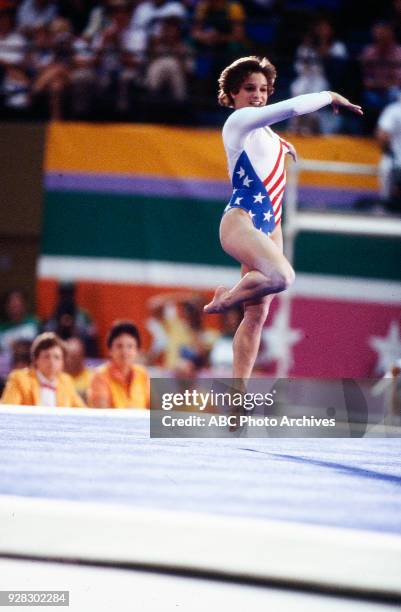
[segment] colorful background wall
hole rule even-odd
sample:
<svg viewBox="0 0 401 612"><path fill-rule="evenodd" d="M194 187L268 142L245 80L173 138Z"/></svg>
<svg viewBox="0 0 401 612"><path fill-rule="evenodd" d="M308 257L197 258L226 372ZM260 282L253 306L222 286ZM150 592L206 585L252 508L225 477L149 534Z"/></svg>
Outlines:
<svg viewBox="0 0 401 612"><path fill-rule="evenodd" d="M50 124L47 135L45 163L45 189L42 242L38 268L38 306L41 317L50 316L59 279L77 281L79 303L89 310L98 323L102 339L111 322L118 317L137 320L148 342L144 324L148 314L146 302L154 294L182 287L210 294L216 284L233 284L239 277L238 265L223 253L218 242L218 226L221 213L230 192L224 154L219 132L214 131L138 125ZM264 360L270 369L283 346L290 349L293 359L291 374L313 376L371 376L392 339L399 320L401 297L401 246L398 238L347 235L336 233L318 233L309 231L299 234L295 246L295 267L298 279L293 291L290 326L283 326L276 303L265 336ZM318 204L322 197L346 206L352 195L372 194L378 188L375 177L343 176L311 172L301 175L301 198ZM380 151L372 141L342 137L298 138L291 138L302 158L377 163ZM378 353L374 337L383 338L384 346ZM218 318L210 317L210 325L218 325Z"/></svg>

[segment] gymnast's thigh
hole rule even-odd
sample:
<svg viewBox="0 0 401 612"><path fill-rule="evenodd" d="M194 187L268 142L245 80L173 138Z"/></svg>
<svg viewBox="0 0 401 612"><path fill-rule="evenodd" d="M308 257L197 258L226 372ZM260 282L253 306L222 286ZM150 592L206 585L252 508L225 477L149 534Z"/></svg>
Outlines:
<svg viewBox="0 0 401 612"><path fill-rule="evenodd" d="M282 243L280 239L280 230L276 233L276 228L270 237L255 228L247 212L238 208L227 211L221 220L220 229L220 239L224 251L238 261L241 265L245 265L251 270L257 270L267 275L271 274L274 269L284 269L289 265L282 252Z"/></svg>

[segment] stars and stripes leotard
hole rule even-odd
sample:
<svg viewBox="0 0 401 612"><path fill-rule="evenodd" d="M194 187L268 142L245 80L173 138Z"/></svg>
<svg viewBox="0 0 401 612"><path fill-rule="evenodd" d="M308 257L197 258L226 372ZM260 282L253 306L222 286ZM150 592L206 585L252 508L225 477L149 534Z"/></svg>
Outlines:
<svg viewBox="0 0 401 612"><path fill-rule="evenodd" d="M290 149L290 145L268 126L296 115L300 115L315 111L331 103L333 99L328 91L300 96L275 104L263 107L246 107L233 112L223 126L223 141L227 155L229 171L233 187L232 197L224 212L234 208L242 208L248 212L256 229L269 235L280 222L282 213L282 203L286 181L285 164L285 155Z"/></svg>

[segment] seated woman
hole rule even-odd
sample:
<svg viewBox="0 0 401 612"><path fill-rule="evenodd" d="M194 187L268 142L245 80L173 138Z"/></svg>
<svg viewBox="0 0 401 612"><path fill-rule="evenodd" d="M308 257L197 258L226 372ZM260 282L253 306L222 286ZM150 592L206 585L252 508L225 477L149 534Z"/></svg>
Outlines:
<svg viewBox="0 0 401 612"><path fill-rule="evenodd" d="M149 408L149 375L143 366L135 364L140 349L140 335L135 325L129 321L116 321L108 333L107 344L110 360L104 365L99 367L95 372L88 390L88 402L91 407L98 408Z"/></svg>
<svg viewBox="0 0 401 612"><path fill-rule="evenodd" d="M55 334L51 332L46 332L36 337L31 347L32 367L13 370L9 376L1 400L2 404L29 405L55 407L85 407L84 403L75 390L71 377L62 371L64 366L65 348L61 339Z"/></svg>

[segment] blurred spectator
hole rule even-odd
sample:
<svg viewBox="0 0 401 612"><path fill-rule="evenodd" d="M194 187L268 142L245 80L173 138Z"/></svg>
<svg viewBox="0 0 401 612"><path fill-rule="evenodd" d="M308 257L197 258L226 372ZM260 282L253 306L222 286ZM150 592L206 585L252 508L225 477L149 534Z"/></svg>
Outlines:
<svg viewBox="0 0 401 612"><path fill-rule="evenodd" d="M150 381L147 371L143 366L136 363L138 358L141 341L138 330L134 324L129 321L118 321L113 324L107 338L107 345L109 352L109 359L108 363L96 369L88 391L88 401L90 406L96 408L149 408Z"/></svg>
<svg viewBox="0 0 401 612"><path fill-rule="evenodd" d="M132 49L143 59L149 46L149 37L160 35L160 30L161 22L166 19L173 18L184 21L187 16L187 11L183 4L177 0L144 0L137 5L131 18L130 29L132 33Z"/></svg>
<svg viewBox="0 0 401 612"><path fill-rule="evenodd" d="M104 23L102 28L98 30L93 39L94 48L98 51L106 51L106 49L117 50L123 50L134 51L134 47L132 39L132 32L130 26L132 10L132 3L128 0L107 0L105 8L106 12L105 14L107 18Z"/></svg>
<svg viewBox="0 0 401 612"><path fill-rule="evenodd" d="M148 51L149 63L147 68L146 83L149 91L153 94L158 94L167 89L167 97L177 101L184 101L187 97L188 93L187 80L187 75L191 73L193 69L192 50L184 41L182 37L182 26L181 21L176 18L166 18L161 24L159 34L151 37ZM163 96L163 105L165 102L165 96Z"/></svg>
<svg viewBox="0 0 401 612"><path fill-rule="evenodd" d="M248 52L248 47L244 30L245 12L241 3L237 1L225 0L199 0L193 18L194 22L191 34L196 47L198 64L197 72L199 78L206 77L206 85L214 92L216 88L216 82L221 70L233 60Z"/></svg>
<svg viewBox="0 0 401 612"><path fill-rule="evenodd" d="M162 365L171 370L183 372L187 370L192 370L194 366L198 369L207 365L209 353L218 334L216 330L203 327L203 308L204 302L202 297L193 293L175 292L153 296L149 301L149 306L152 316L148 323L148 328L153 336L153 342L151 348L151 354L154 359L156 353L161 357Z"/></svg>
<svg viewBox="0 0 401 612"><path fill-rule="evenodd" d="M313 93L328 89L329 85L324 73L323 66L319 58L312 32L308 31L304 36L301 44L297 49L296 53L295 70L298 76L290 85L291 96L296 96L308 93ZM316 112L310 114L293 118L290 124L291 130L304 135L320 133L321 129L320 125L319 114Z"/></svg>
<svg viewBox="0 0 401 612"><path fill-rule="evenodd" d="M362 105L364 109L366 126L369 131L373 128L382 109L388 104L394 101L398 95L398 91L401 85L401 46L396 41L393 27L390 23L380 22L374 25L371 32L374 42L364 48L361 55L364 91Z"/></svg>
<svg viewBox="0 0 401 612"><path fill-rule="evenodd" d="M93 48L89 39L83 35L74 40L72 47L72 63L70 72L69 87L69 110L71 118L82 118L87 119L96 117L95 109L99 104L99 97L97 71L98 58Z"/></svg>
<svg viewBox="0 0 401 612"><path fill-rule="evenodd" d="M46 30L42 27L40 29L43 45L38 56L33 55L31 69L35 76L32 87L32 94L38 104L43 103L44 99L49 107L49 113L52 120L61 120L64 114L65 94L70 81L70 73L72 57L72 49L73 37L71 24L68 20L61 18L56 18Z"/></svg>
<svg viewBox="0 0 401 612"><path fill-rule="evenodd" d="M233 360L233 339L238 327L242 321L243 315L243 309L241 305L239 305L229 309L221 314L222 327L221 334L214 343L209 358L209 364L212 368L217 367L221 367L232 368Z"/></svg>
<svg viewBox="0 0 401 612"><path fill-rule="evenodd" d="M31 364L31 349L32 343L30 340L20 339L13 342L11 349L11 369L19 369L29 367Z"/></svg>
<svg viewBox="0 0 401 612"><path fill-rule="evenodd" d="M135 36L131 26L132 3L128 0L108 0L106 7L108 20L106 27L98 32L93 38L92 47L97 56L98 72L98 87L100 98L107 109L123 113L128 112L133 102L135 89L141 85L140 73L141 61L136 49Z"/></svg>
<svg viewBox="0 0 401 612"><path fill-rule="evenodd" d="M88 312L84 310L77 304L76 297L76 287L74 283L68 282L59 284L59 294L58 301L53 316L48 320L44 326L45 331L54 331L62 340L66 340L72 337L79 337L85 345L85 352L88 357L97 357L98 353L97 340L97 329Z"/></svg>
<svg viewBox="0 0 401 612"><path fill-rule="evenodd" d="M10 351L14 342L21 340L32 341L38 333L39 329L39 320L32 314L28 312L27 302L25 294L22 289L13 289L5 294L3 301L2 318L0 324L0 350Z"/></svg>
<svg viewBox="0 0 401 612"><path fill-rule="evenodd" d="M348 55L346 47L344 43L335 37L335 31L333 23L327 18L321 18L314 24L313 31L316 42L316 48L320 59L323 60L338 59L342 60L347 58Z"/></svg>
<svg viewBox="0 0 401 612"><path fill-rule="evenodd" d="M58 12L57 3L52 0L23 0L17 11L17 25L19 30L23 33L29 35L37 28L46 25L50 25L52 21L56 18Z"/></svg>
<svg viewBox="0 0 401 612"><path fill-rule="evenodd" d="M54 62L54 57L53 42L49 25L44 25L37 28L31 37L31 44L29 47L26 57L26 64L30 75L34 80L41 72L44 69Z"/></svg>
<svg viewBox="0 0 401 612"><path fill-rule="evenodd" d="M77 337L72 337L65 341L66 352L65 359L65 371L70 375L73 380L75 389L84 401L87 401L87 392L93 376L93 369L86 367L85 356L85 348L81 339Z"/></svg>
<svg viewBox="0 0 401 612"><path fill-rule="evenodd" d="M68 374L62 372L63 368L65 348L61 340L54 333L45 333L38 336L33 343L31 352L33 367L13 370L9 376L1 400L5 404L57 407L83 407L84 403L75 391L72 381Z"/></svg>
<svg viewBox="0 0 401 612"><path fill-rule="evenodd" d="M82 33L82 37L86 40L90 42L94 39L94 37L98 34L110 24L109 17L107 11L107 0L101 0L95 4L90 11L87 23Z"/></svg>
<svg viewBox="0 0 401 612"><path fill-rule="evenodd" d="M0 107L3 106L6 110L18 112L23 111L28 108L30 103L29 90L30 82L25 70L24 63L27 42L23 35L15 30L15 3L10 0L0 0Z"/></svg>
<svg viewBox="0 0 401 612"><path fill-rule="evenodd" d="M383 153L380 165L380 178L381 184L380 195L383 202L389 210L401 212L401 92L397 101L387 106L380 115L377 126L377 138L382 148Z"/></svg>
<svg viewBox="0 0 401 612"><path fill-rule="evenodd" d="M146 327L151 336L151 344L146 356L146 362L150 365L164 365L165 361L165 354L168 343L168 335L164 325L165 311L165 305L162 300L159 299L159 296L155 296L149 300L148 305L151 316L146 321Z"/></svg>
<svg viewBox="0 0 401 612"><path fill-rule="evenodd" d="M294 96L326 90L336 90L338 82L341 82L341 76L344 71L344 61L347 57L347 51L345 46L342 42L335 39L333 25L327 18L321 18L307 31L301 44L296 51L295 69L298 75L291 85L291 95ZM341 115L333 115L330 109L325 112L313 113L293 118L291 125L292 130L301 134L320 133L332 133L338 131Z"/></svg>

